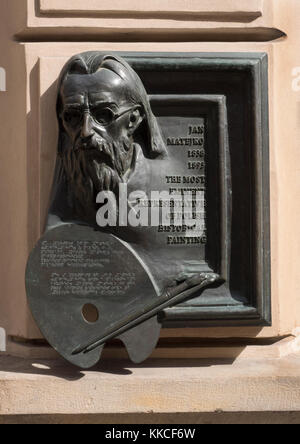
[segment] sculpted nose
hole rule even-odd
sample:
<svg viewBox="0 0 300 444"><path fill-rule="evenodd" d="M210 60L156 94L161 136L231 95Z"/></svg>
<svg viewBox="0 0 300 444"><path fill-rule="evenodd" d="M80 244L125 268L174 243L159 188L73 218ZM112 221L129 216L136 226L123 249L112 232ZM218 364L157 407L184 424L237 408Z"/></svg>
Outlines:
<svg viewBox="0 0 300 444"><path fill-rule="evenodd" d="M88 140L92 137L94 133L93 134L92 120L90 115L87 111L84 115L83 121L83 125L81 131L81 138L84 140Z"/></svg>

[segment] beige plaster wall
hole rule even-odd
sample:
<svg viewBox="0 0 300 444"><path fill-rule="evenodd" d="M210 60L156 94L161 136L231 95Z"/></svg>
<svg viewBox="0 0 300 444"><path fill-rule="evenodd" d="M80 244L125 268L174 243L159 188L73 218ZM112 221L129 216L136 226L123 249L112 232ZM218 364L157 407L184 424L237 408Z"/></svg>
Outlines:
<svg viewBox="0 0 300 444"><path fill-rule="evenodd" d="M211 52L264 51L269 54L270 112L271 227L273 326L266 328L229 328L166 330L161 334L166 337L274 337L289 334L300 324L300 290L299 286L300 216L299 194L300 186L299 161L300 117L300 91L295 91L297 83L292 75L293 69L300 66L300 2L296 0L272 0L245 2L229 0L188 2L192 12L196 3L201 5L197 13L219 12L222 4L223 15L219 14L218 21L205 20L204 16L192 21L186 14L183 21L175 17L171 20L164 14L184 2L161 2L161 16L147 17L136 16L132 9L128 12L130 1L125 1L119 17L104 17L109 13L101 9L107 2L89 1L89 15L82 12L86 6L81 0L71 1L41 0L41 11L36 15L33 0L27 0L28 15L18 0L3 1L1 8L7 27L1 27L0 65L6 68L8 74L7 93L0 93L0 114L2 125L0 129L1 160L0 165L1 180L0 197L1 218L0 223L0 326L5 327L9 335L30 338L40 338L39 333L27 309L24 282L25 265L29 253L41 233L45 215L55 155L57 133L54 104L56 78L65 61L73 54L88 50L111 51ZM243 19L231 15L242 9L245 13ZM156 11L155 2L145 1L150 10ZM274 29L288 35L277 40L269 40L279 36ZM91 39L91 41L52 41L62 39L69 40ZM249 21L249 12L260 14ZM204 42L203 40L234 40ZM73 11L66 10L73 4ZM18 41L12 42L13 34ZM170 26L172 32L168 41Z"/></svg>

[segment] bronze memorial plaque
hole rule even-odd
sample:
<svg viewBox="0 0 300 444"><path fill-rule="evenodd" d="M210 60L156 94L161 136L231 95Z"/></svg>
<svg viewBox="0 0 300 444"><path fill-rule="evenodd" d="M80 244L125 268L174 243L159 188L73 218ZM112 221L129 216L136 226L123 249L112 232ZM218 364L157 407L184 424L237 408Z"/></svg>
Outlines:
<svg viewBox="0 0 300 444"><path fill-rule="evenodd" d="M269 278L268 164L267 57L263 54L199 54L111 53L89 52L73 56L64 67L60 76L57 103L59 130L57 161L46 230L29 258L26 274L26 284L29 303L34 317L46 339L66 359L83 368L91 367L100 359L102 348L110 338L122 339L133 362L141 362L151 354L157 343L161 327L179 327L209 325L261 325L270 323Z"/></svg>

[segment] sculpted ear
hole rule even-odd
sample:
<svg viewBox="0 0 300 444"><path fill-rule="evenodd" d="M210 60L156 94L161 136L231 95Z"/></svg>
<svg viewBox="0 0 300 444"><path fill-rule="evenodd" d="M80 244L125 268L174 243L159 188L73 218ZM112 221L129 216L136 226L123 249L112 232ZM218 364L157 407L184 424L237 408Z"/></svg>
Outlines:
<svg viewBox="0 0 300 444"><path fill-rule="evenodd" d="M129 135L133 135L143 121L145 116L143 110L141 106L138 106L135 110L130 113L129 120Z"/></svg>

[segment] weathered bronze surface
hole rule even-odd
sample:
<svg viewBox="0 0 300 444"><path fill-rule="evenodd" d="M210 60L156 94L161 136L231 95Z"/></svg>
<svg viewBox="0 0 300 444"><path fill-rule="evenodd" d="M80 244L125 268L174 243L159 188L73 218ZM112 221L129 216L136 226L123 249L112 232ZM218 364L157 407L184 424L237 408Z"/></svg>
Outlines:
<svg viewBox="0 0 300 444"><path fill-rule="evenodd" d="M92 228L85 226L67 224L47 232L40 241L32 253L28 263L26 283L31 310L42 332L54 348L72 363L84 368L90 367L98 362L102 350L100 346L88 353L74 353L78 348L90 343L95 338L108 336L112 332L127 324L129 320L137 317L144 308L158 298L148 275L140 263L122 242L111 235L97 231ZM150 354L158 339L160 329L157 323L156 334L142 336L143 346Z"/></svg>
<svg viewBox="0 0 300 444"><path fill-rule="evenodd" d="M259 325L270 322L269 283L268 183L267 59L261 54L196 55L136 54L111 55L92 52L74 56L63 69L59 83L57 110L60 131L56 171L46 233L32 254L27 269L27 291L33 313L47 339L65 358L82 367L89 367L99 360L99 350L108 339L115 337L122 339L132 359L139 363L150 354L159 336L160 322L167 326L252 324ZM183 196L190 192L193 217L199 222L190 228L182 216L182 202L168 203L169 224L151 224L152 210L155 204L149 193L155 192ZM114 193L116 220L107 227L99 226L109 208L99 197L101 192ZM110 262L102 268L103 253L96 248L96 254L88 249L82 253L80 244L92 242L111 244ZM67 253L71 264L59 267L60 253L45 253L42 247L54 242L60 252L69 241L73 245ZM135 276L135 280L124 283L113 279L103 282L108 273L122 273L123 269ZM94 310L94 323L88 322L83 315L87 309ZM95 274L95 287L90 278L89 266ZM195 196L201 196L200 206L195 207ZM42 262L45 254L52 265ZM121 298L118 291L124 286ZM109 294L104 291L108 284Z"/></svg>
<svg viewBox="0 0 300 444"><path fill-rule="evenodd" d="M99 232L91 227L74 224L66 224L48 231L41 239L31 254L27 265L26 284L29 302L32 312L42 332L54 348L69 361L83 368L92 367L100 358L103 347L108 340L117 337L124 342L133 361L139 363L150 355L158 340L161 327L157 320L157 314L166 307L186 299L206 286L218 281L219 276L212 273L202 273L172 288L167 288L163 294L157 295L149 274L143 262L139 261L126 245L111 234Z"/></svg>
<svg viewBox="0 0 300 444"><path fill-rule="evenodd" d="M206 154L206 144L215 142L206 140L208 136L202 109L223 98L196 96L192 98L174 96L153 98L153 102L161 109L160 128L152 112L147 94L139 78L129 65L122 59L97 53L89 53L74 57L63 71L60 83L58 105L58 116L61 130L57 171L56 191L50 213L59 219L96 226L96 215L99 207L96 203L98 193L104 190L113 191L123 206L127 197L119 196L119 183L126 183L128 196L136 192L145 192L149 197L150 191L189 190L206 192L206 156L211 156L209 160L218 170L218 159L214 149ZM159 292L197 273L213 271L206 260L206 226L201 236L194 235L191 229L188 233L183 221L175 231L171 221L166 230L160 226L122 226L110 227L109 231L128 243L146 263L154 277ZM226 165L226 130L220 155ZM206 225L205 204L203 200L202 224ZM161 130L170 132L165 144ZM226 128L226 107L224 103L224 126ZM179 144L187 141L191 143L190 147ZM215 174L216 187L220 176ZM129 201L126 214L133 203Z"/></svg>

